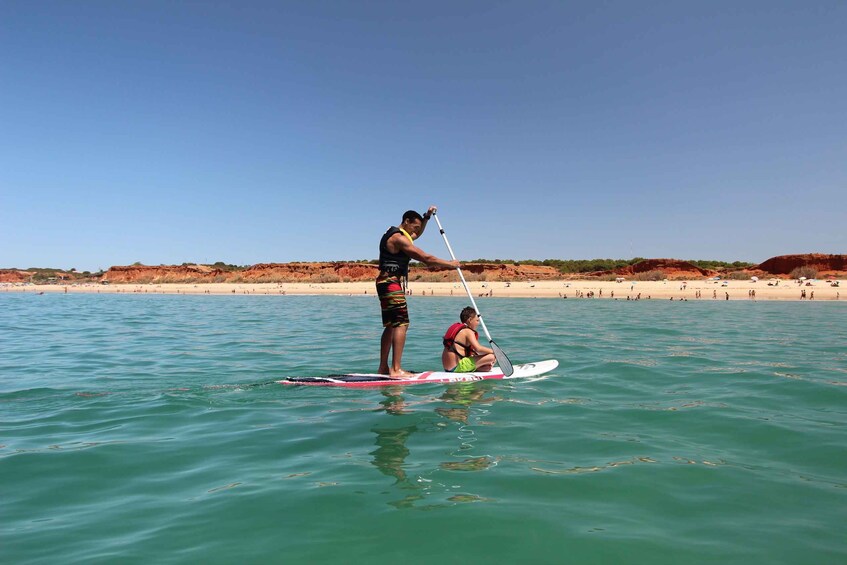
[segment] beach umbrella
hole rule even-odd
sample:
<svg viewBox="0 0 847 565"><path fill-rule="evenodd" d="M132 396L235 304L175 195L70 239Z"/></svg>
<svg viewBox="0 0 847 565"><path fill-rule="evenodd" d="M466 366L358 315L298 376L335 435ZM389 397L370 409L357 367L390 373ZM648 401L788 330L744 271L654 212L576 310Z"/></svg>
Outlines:
<svg viewBox="0 0 847 565"><path fill-rule="evenodd" d="M759 280L757 276L752 276L751 279L751 281L756 282Z"/></svg>
<svg viewBox="0 0 847 565"><path fill-rule="evenodd" d="M806 280L808 279L804 276L802 276L798 279L802 281Z"/></svg>

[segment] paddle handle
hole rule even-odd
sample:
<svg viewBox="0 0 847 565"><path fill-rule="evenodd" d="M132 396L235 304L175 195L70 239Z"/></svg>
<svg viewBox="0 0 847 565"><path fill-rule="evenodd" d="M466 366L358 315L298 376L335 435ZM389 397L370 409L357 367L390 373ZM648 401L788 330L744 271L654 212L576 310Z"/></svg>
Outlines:
<svg viewBox="0 0 847 565"><path fill-rule="evenodd" d="M462 272L461 268L457 266L456 269L473 307L476 312L484 332L489 341L489 342L493 341L483 319ZM450 254L452 260L457 261L456 257L438 217L436 212L433 212L432 217L435 218L437 224L441 235L442 236Z"/></svg>

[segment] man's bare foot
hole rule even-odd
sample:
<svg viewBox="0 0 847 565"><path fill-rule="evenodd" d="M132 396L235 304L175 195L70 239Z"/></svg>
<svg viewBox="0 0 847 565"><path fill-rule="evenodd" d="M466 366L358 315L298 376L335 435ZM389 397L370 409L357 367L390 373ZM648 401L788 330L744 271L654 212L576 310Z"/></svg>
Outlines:
<svg viewBox="0 0 847 565"><path fill-rule="evenodd" d="M392 371L388 374L389 378L396 379L401 379L410 377L416 374L401 369L399 372Z"/></svg>

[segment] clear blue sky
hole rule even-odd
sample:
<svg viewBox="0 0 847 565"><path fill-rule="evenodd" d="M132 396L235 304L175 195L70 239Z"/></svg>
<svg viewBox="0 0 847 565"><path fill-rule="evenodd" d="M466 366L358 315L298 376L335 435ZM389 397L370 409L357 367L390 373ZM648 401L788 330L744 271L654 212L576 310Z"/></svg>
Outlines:
<svg viewBox="0 0 847 565"><path fill-rule="evenodd" d="M95 270L113 265L225 261L235 263L376 259L378 238L407 209L436 204L458 258L546 259L636 256L760 261L777 254L805 252L846 253L847 245L847 3L840 1L596 2L323 2L5 1L0 2L0 267L51 267ZM448 255L435 228L418 242L427 252Z"/></svg>

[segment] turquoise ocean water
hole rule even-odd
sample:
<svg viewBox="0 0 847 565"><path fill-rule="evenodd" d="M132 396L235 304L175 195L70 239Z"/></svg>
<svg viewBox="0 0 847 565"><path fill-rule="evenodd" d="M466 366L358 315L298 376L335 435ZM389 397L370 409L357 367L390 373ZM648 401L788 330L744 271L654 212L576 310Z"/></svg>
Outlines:
<svg viewBox="0 0 847 565"><path fill-rule="evenodd" d="M375 370L380 325L375 297L35 295L0 293L0 562L7 563L680 563L844 564L847 554L847 303L702 302L496 299L480 303L491 332L515 363L556 357L562 364L552 375L537 380L365 390L287 387L272 383L283 376ZM412 371L438 368L441 335L465 304L460 298L411 297L412 321L404 365Z"/></svg>

